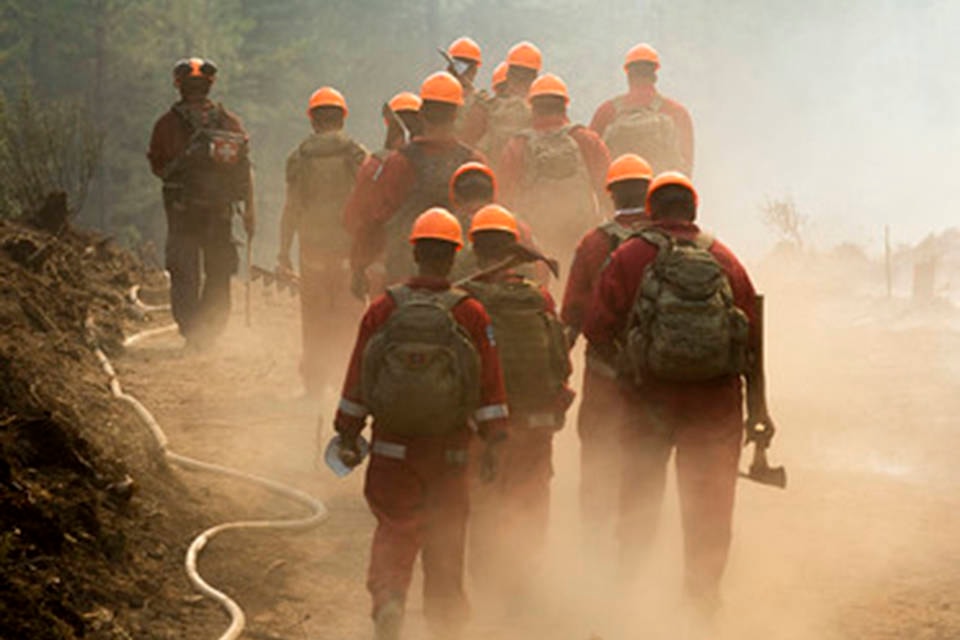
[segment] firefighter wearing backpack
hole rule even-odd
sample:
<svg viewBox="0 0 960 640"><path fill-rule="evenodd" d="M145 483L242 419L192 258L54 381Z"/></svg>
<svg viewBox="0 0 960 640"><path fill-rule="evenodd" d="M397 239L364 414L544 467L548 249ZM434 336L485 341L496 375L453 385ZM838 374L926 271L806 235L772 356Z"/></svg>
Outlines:
<svg viewBox="0 0 960 640"><path fill-rule="evenodd" d="M238 269L238 257L232 236L232 216L240 210L248 240L254 235L255 220L248 138L239 119L207 97L217 75L217 66L209 60L191 58L178 61L173 70L174 83L182 97L154 126L147 154L153 173L163 180L163 200L168 229L165 253L166 268L170 272L172 313L188 345L201 348L208 346L224 330L230 310L230 278Z"/></svg>
<svg viewBox="0 0 960 640"><path fill-rule="evenodd" d="M497 185L495 175L490 167L480 162L473 161L461 165L452 176L450 184L450 197L453 207L452 212L457 218L463 228L470 229L475 213L496 201ZM457 280L470 276L479 269L477 258L471 247L459 252L452 273L452 280ZM523 266L520 271L539 282L546 283L550 272L540 262L535 265ZM518 218L517 223L520 242L533 248L537 248L531 227Z"/></svg>
<svg viewBox="0 0 960 640"><path fill-rule="evenodd" d="M730 250L695 225L698 197L692 182L682 174L668 171L652 180L645 202L652 224L618 248L601 275L583 330L587 339L605 358L619 356L621 380L627 390L628 409L621 427L622 472L619 529L621 565L627 579L637 568L653 537L664 488L667 461L674 447L684 538L685 562L685 593L697 613L709 619L719 605L719 588L730 544L735 489L744 423L742 412L743 392L741 379L757 337L754 321L755 291L745 269Z"/></svg>
<svg viewBox="0 0 960 640"><path fill-rule="evenodd" d="M676 170L692 176L694 161L694 139L692 119L686 108L678 102L659 93L656 87L657 73L660 68L659 53L648 44L638 44L627 52L624 65L629 87L628 92L605 102L595 112L590 127L603 138L614 157L627 153L635 153L645 158L657 173L669 170Z"/></svg>
<svg viewBox="0 0 960 640"><path fill-rule="evenodd" d="M471 564L474 574L498 580L497 591L508 598L524 595L537 568L545 546L549 513L553 436L563 426L565 413L574 396L567 384L571 369L563 327L556 315L554 301L545 288L511 270L504 270L489 276L473 279L462 286L484 305L491 318L500 353L510 416L510 439L505 443L500 482L494 487L475 486L476 508L471 513ZM482 208L472 217L470 239L480 269L487 269L507 259L520 237L517 221L512 214L500 205L492 204Z"/></svg>
<svg viewBox="0 0 960 640"><path fill-rule="evenodd" d="M594 347L587 344L581 399L578 416L578 433L580 440L580 511L588 545L595 549L607 549L607 535L616 518L619 492L620 468L615 461L619 460L619 421L623 404L616 379L616 363L602 358ZM571 335L576 337L582 330L602 268L619 245L649 223L644 209L647 190L653 175L650 165L642 158L633 154L624 154L612 162L607 173L606 186L614 206L613 218L597 226L581 239L574 255L564 293L561 317Z"/></svg>
<svg viewBox="0 0 960 640"><path fill-rule="evenodd" d="M448 211L434 207L417 218L409 236L419 273L372 302L362 320L334 425L342 440L341 461L352 467L360 460L358 437L369 414L373 417L372 457L366 475L365 495L378 524L373 539L367 585L372 596L376 640L393 640L399 637L406 596L417 554L422 554L424 613L434 633L455 638L467 615L468 607L463 587L463 566L468 507L468 445L472 436L471 421L486 444L484 471L491 480L496 471L497 449L506 438L507 410L503 379L491 321L481 304L462 290L451 289L447 277L462 242L462 229Z"/></svg>
<svg viewBox="0 0 960 640"><path fill-rule="evenodd" d="M388 103L389 111L384 114L384 123L386 130L384 145L381 149L369 155L360 168L351 194L344 209L343 218L344 227L354 240L351 244L351 250L360 252L378 247L380 243L358 242L357 238L366 238L376 231L378 225L363 217L371 212L371 204L377 181L382 171L383 164L390 152L399 149L411 139L422 134L422 127L419 112L422 101L418 95L410 92L402 92L393 96ZM351 292L361 300L368 294L375 296L383 292L384 284L384 271L382 263L376 262L379 256L351 252L350 260L351 270Z"/></svg>
<svg viewBox="0 0 960 640"><path fill-rule="evenodd" d="M580 125L571 124L567 116L567 107L570 101L566 85L562 79L552 74L545 74L537 79L530 88L529 99L533 114L532 127L515 135L506 146L501 157L499 175L501 179L503 202L513 209L522 213L539 232L540 238L547 251L563 260L571 256L577 240L585 231L599 222L598 195L605 197L604 182L610 159L606 146L594 132Z"/></svg>
<svg viewBox="0 0 960 640"><path fill-rule="evenodd" d="M485 100L477 100L466 116L460 134L463 141L480 149L490 160L493 169L499 173L499 161L504 147L513 135L531 126L531 110L526 99L532 84L542 68L542 55L539 49L531 43L524 41L512 46L506 58L506 73L504 90Z"/></svg>
<svg viewBox="0 0 960 640"><path fill-rule="evenodd" d="M477 151L459 142L453 132L458 111L463 102L463 88L450 73L440 71L426 78L420 88L421 107L420 114L424 129L422 134L386 157L366 212L360 216L369 222L367 234L355 236L351 256L366 256L366 261L355 262L354 270L367 268L375 256L382 256L386 282L391 284L403 281L416 271L406 244L414 219L426 209L437 206L449 209L449 181L456 168L470 160L485 160Z"/></svg>
<svg viewBox="0 0 960 640"><path fill-rule="evenodd" d="M342 224L343 209L359 169L368 154L363 147L342 131L349 110L343 95L332 87L321 87L311 95L306 113L313 131L289 155L286 164L286 199L280 222L280 247L277 260L279 271L293 273L293 265L290 254L294 236L299 239L299 259L302 343L300 371L307 395L316 397L323 391L325 362L331 348L346 334L346 320L349 237Z"/></svg>

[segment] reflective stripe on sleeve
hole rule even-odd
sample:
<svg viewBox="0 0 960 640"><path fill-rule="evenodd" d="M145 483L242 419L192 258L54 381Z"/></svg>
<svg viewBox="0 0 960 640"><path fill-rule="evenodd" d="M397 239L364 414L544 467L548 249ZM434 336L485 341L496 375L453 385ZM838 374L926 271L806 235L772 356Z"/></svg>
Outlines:
<svg viewBox="0 0 960 640"><path fill-rule="evenodd" d="M498 404L494 405L487 405L476 410L474 414L474 419L478 422L483 422L503 418L507 418L509 414L507 405L503 404Z"/></svg>
<svg viewBox="0 0 960 640"><path fill-rule="evenodd" d="M345 398L341 398L338 409L346 415L358 418L364 418L369 414L369 410L363 405L352 401Z"/></svg>

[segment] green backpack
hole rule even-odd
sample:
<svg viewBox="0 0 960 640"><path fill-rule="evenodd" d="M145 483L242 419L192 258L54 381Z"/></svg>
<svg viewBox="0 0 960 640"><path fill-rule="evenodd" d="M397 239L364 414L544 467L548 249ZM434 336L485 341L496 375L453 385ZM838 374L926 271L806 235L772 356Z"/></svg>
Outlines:
<svg viewBox="0 0 960 640"><path fill-rule="evenodd" d="M649 106L628 106L622 96L614 100L616 115L604 134L604 141L609 149L611 158L616 158L625 153L635 153L646 159L657 173L669 170L681 170L683 165L678 142L675 122L670 116L662 112L663 98L657 94Z"/></svg>
<svg viewBox="0 0 960 640"><path fill-rule="evenodd" d="M470 282L465 286L484 306L491 318L498 345L510 412L531 412L542 411L553 403L571 375L571 368L561 323L552 315L545 311L543 297L537 285L526 279L492 283Z"/></svg>
<svg viewBox="0 0 960 640"><path fill-rule="evenodd" d="M680 240L658 230L644 230L635 235L658 247L657 258L646 268L628 320L621 365L624 373L638 386L647 378L676 382L696 382L745 373L747 364L748 319L735 305L729 279L709 249L714 239L704 234L693 241Z"/></svg>
<svg viewBox="0 0 960 640"><path fill-rule="evenodd" d="M362 393L380 431L405 436L427 436L448 434L463 428L480 403L480 358L467 332L453 317L451 310L469 294L460 290L433 291L398 285L387 290L397 306L384 325L371 339L365 349L362 361Z"/></svg>
<svg viewBox="0 0 960 640"><path fill-rule="evenodd" d="M525 98L512 95L495 95L485 102L488 114L487 127L485 134L477 144L477 148L481 150L488 159L490 166L496 169L503 151L510 139L519 132L530 127L532 122L532 117L530 108Z"/></svg>
<svg viewBox="0 0 960 640"><path fill-rule="evenodd" d="M349 246L349 237L342 225L342 212L354 185L356 174L366 155L365 149L340 131L311 135L300 144L287 160L287 182L302 207L298 230L301 242L325 249L342 249Z"/></svg>

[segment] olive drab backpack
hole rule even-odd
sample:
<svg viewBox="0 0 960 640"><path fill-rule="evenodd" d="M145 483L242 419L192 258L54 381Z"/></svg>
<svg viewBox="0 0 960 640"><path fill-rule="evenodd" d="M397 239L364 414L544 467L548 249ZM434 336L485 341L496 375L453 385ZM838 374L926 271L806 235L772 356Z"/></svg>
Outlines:
<svg viewBox="0 0 960 640"><path fill-rule="evenodd" d="M477 145L488 159L494 170L508 141L516 134L530 127L532 123L532 117L530 107L524 97L512 95L494 95L485 102L488 114L486 132Z"/></svg>
<svg viewBox="0 0 960 640"><path fill-rule="evenodd" d="M502 282L486 283L474 281L464 286L479 300L490 315L497 341L509 406L511 412L542 411L553 404L563 389L571 373L563 327L557 318L545 310L543 296L536 284L524 278Z"/></svg>
<svg viewBox="0 0 960 640"><path fill-rule="evenodd" d="M340 249L348 246L349 238L342 224L342 211L353 187L357 171L366 156L364 148L340 131L323 133L314 133L301 143L287 160L287 184L300 210L298 230L301 242L315 248Z"/></svg>
<svg viewBox="0 0 960 640"><path fill-rule="evenodd" d="M517 135L526 139L526 154L525 170L515 208L522 212L540 232L545 248L550 252L556 252L577 239L596 222L597 204L588 170L579 145L572 134L581 125L568 125L558 129L547 131L526 130Z"/></svg>
<svg viewBox="0 0 960 640"><path fill-rule="evenodd" d="M656 258L646 269L629 316L622 354L622 372L638 386L647 378L677 382L695 382L744 373L747 365L748 321L745 313L735 306L729 279L709 249L714 239L704 233L692 241L680 240L662 231L647 229L635 234L659 249Z"/></svg>
<svg viewBox="0 0 960 640"><path fill-rule="evenodd" d="M648 106L629 106L623 96L614 99L615 115L613 122L606 129L603 137L613 159L627 152L638 154L649 162L656 173L671 170L683 170L683 162L680 152L675 122L669 115L662 112L663 98L658 93Z"/></svg>
<svg viewBox="0 0 960 640"><path fill-rule="evenodd" d="M362 391L365 402L382 432L406 436L441 435L463 428L480 403L480 363L479 356L467 332L453 317L452 309L469 295L461 290L432 291L399 285L388 288L388 293L394 300L396 308L380 331L372 337L365 349L362 360Z"/></svg>
<svg viewBox="0 0 960 640"><path fill-rule="evenodd" d="M177 115L189 134L189 140L183 152L171 164L164 179L167 186L181 189L180 198L187 204L216 207L246 200L250 186L250 167L248 138L245 134L229 129L229 118L222 105L210 105L202 110L192 109L180 102L172 107L173 113Z"/></svg>
<svg viewBox="0 0 960 640"><path fill-rule="evenodd" d="M409 233L416 218L427 209L436 206L450 208L449 183L453 174L459 166L475 158L475 153L471 148L459 143L447 152L427 154L422 142L415 140L398 150L413 166L416 177L416 183L403 203L386 223L386 266L388 281L396 282L414 274L415 268L408 241Z"/></svg>

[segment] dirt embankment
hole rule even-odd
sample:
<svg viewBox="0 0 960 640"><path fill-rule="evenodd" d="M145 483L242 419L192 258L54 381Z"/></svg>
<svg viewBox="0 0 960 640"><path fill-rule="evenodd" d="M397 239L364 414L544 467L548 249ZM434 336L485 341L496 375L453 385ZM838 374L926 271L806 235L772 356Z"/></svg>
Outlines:
<svg viewBox="0 0 960 640"><path fill-rule="evenodd" d="M132 256L116 248L109 240L66 227L57 235L12 222L0 222L0 443L0 629L0 638L182 638L188 628L221 625L222 621L213 606L199 605L186 617L183 606L194 601L180 566L184 545L213 515L201 516L197 501L165 467L150 437L127 407L111 398L105 376L89 347L84 323L90 315L95 319L97 339L110 355L121 353L123 329L150 321L124 299L129 286L152 278Z"/></svg>

